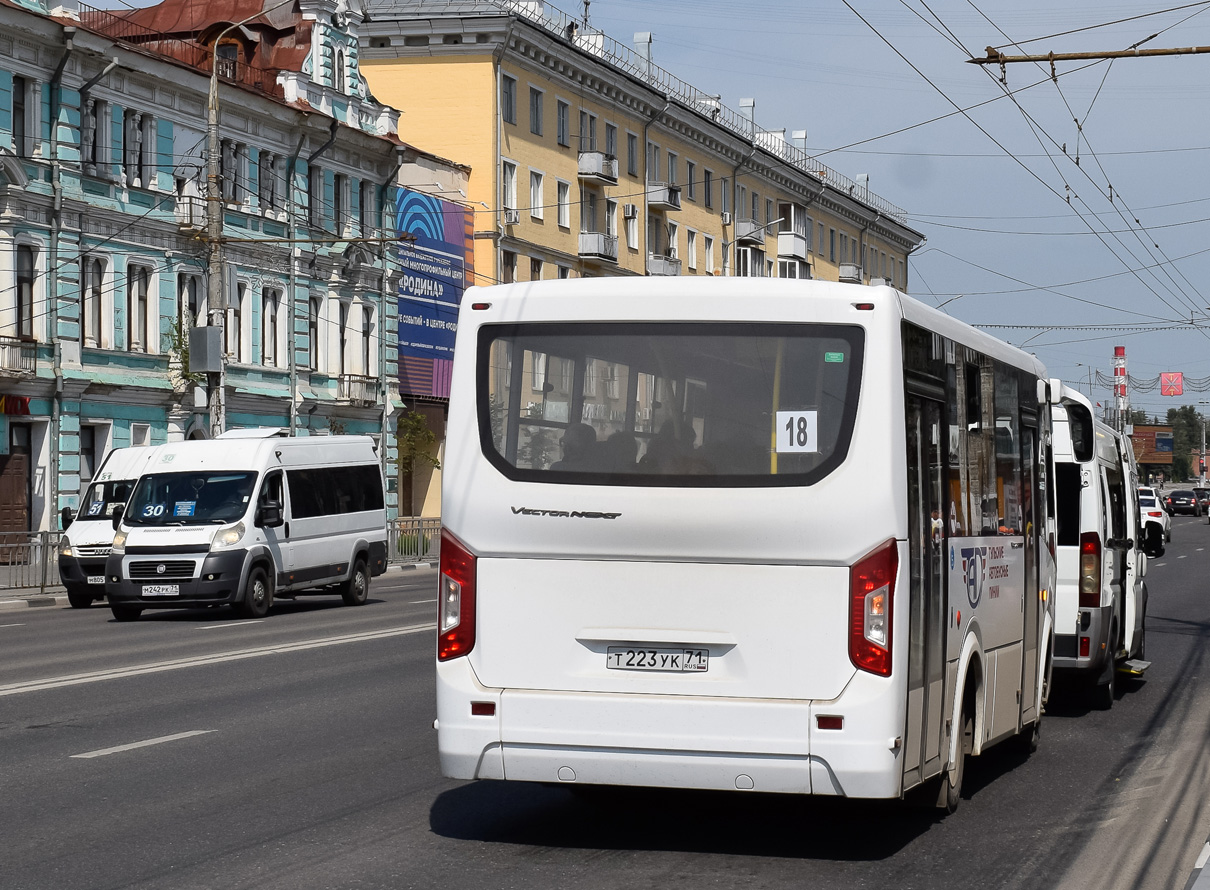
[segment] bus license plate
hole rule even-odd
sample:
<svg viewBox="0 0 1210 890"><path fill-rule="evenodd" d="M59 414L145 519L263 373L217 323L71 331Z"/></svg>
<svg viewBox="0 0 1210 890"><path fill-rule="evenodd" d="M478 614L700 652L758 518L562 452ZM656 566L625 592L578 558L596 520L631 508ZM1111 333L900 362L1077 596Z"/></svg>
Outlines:
<svg viewBox="0 0 1210 890"><path fill-rule="evenodd" d="M607 647L607 668L622 670L678 672L704 672L708 670L708 650L703 648L651 648Z"/></svg>
<svg viewBox="0 0 1210 890"><path fill-rule="evenodd" d="M168 584L166 585L143 585L142 592L143 596L179 596L179 585L175 584Z"/></svg>
<svg viewBox="0 0 1210 890"><path fill-rule="evenodd" d="M105 584L105 578L102 574L96 576L87 576L86 580L87 584L100 586Z"/></svg>

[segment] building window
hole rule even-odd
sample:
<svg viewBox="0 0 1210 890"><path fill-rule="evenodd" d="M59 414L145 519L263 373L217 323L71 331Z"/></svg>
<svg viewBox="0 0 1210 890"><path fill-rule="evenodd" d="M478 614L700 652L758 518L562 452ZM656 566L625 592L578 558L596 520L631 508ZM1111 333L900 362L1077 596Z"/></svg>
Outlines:
<svg viewBox="0 0 1210 890"><path fill-rule="evenodd" d="M93 425L81 424L79 432L79 470L81 490L85 489L94 477L98 463L97 444L97 431Z"/></svg>
<svg viewBox="0 0 1210 890"><path fill-rule="evenodd" d="M34 322L35 282L36 278L35 267L35 248L29 245L17 245L16 296L17 300L16 311L16 335L23 339L33 339Z"/></svg>
<svg viewBox="0 0 1210 890"><path fill-rule="evenodd" d="M262 292L261 319L261 347L262 365L273 366L277 365L277 355L279 320L278 316L280 305L281 291L266 288Z"/></svg>
<svg viewBox="0 0 1210 890"><path fill-rule="evenodd" d="M178 323L182 337L188 337L187 329L202 322L201 315L203 311L201 277L195 274L182 273L178 275Z"/></svg>
<svg viewBox="0 0 1210 890"><path fill-rule="evenodd" d="M338 353L337 357L338 369L338 374L343 375L347 373L347 346L350 303L338 300Z"/></svg>
<svg viewBox="0 0 1210 890"><path fill-rule="evenodd" d="M239 281L236 287L236 293L229 306L229 317L226 321L223 332L223 352L238 362L244 360L244 319L250 317L250 309L247 305L248 295L248 286L246 282Z"/></svg>
<svg viewBox="0 0 1210 890"><path fill-rule="evenodd" d="M849 260L849 239L846 233L841 232L839 237L840 241L840 252L839 254L841 263L847 263Z"/></svg>
<svg viewBox="0 0 1210 890"><path fill-rule="evenodd" d="M579 151L597 151L597 117L581 109L580 114Z"/></svg>
<svg viewBox="0 0 1210 890"><path fill-rule="evenodd" d="M766 199L765 204L765 220L766 224L773 224L777 219L774 215L773 207L774 203L772 199Z"/></svg>
<svg viewBox="0 0 1210 890"><path fill-rule="evenodd" d="M131 265L127 268L126 297L127 350L150 352L154 351L149 332L149 322L151 269L145 266Z"/></svg>
<svg viewBox="0 0 1210 890"><path fill-rule="evenodd" d="M606 234L611 237L617 238L617 212L618 204L616 200L606 199L606 205L605 216Z"/></svg>
<svg viewBox="0 0 1210 890"><path fill-rule="evenodd" d="M616 159L617 153L617 127L612 124L606 123L605 128L605 154Z"/></svg>
<svg viewBox="0 0 1210 890"><path fill-rule="evenodd" d="M660 151L659 146L653 143L649 142L647 146L646 182L655 181L655 177L658 177L660 168L659 161Z"/></svg>
<svg viewBox="0 0 1210 890"><path fill-rule="evenodd" d="M308 172L308 189L307 200L308 218L311 226L315 228L322 228L324 217L324 179L322 167L310 166Z"/></svg>
<svg viewBox="0 0 1210 890"><path fill-rule="evenodd" d="M627 174L633 177L638 177L638 138L636 134L627 132Z"/></svg>
<svg viewBox="0 0 1210 890"><path fill-rule="evenodd" d="M105 346L102 330L102 307L104 280L106 269L105 261L100 258L85 256L82 260L83 271L81 275L82 299L80 318L82 343L86 346L97 347Z"/></svg>
<svg viewBox="0 0 1210 890"><path fill-rule="evenodd" d="M513 283L516 281L517 259L517 255L514 251L503 250L502 254L501 283Z"/></svg>
<svg viewBox="0 0 1210 890"><path fill-rule="evenodd" d="M627 247L632 250L637 250L639 245L637 227L637 216L632 216L625 219L624 224Z"/></svg>
<svg viewBox="0 0 1210 890"><path fill-rule="evenodd" d="M321 304L320 298L313 297L308 300L308 355L310 366L313 370L319 371L319 350L320 340L319 336Z"/></svg>
<svg viewBox="0 0 1210 890"><path fill-rule="evenodd" d="M502 179L503 203L505 209L517 209L517 166L514 162L502 161Z"/></svg>
<svg viewBox="0 0 1210 890"><path fill-rule="evenodd" d="M829 261L832 263L836 263L836 230L832 228L829 228Z"/></svg>
<svg viewBox="0 0 1210 890"><path fill-rule="evenodd" d="M719 181L720 183L720 194L721 212L728 212L730 208L731 195L730 194L730 184L727 177L721 177Z"/></svg>
<svg viewBox="0 0 1210 890"><path fill-rule="evenodd" d="M532 218L542 220L544 215L544 175L540 172L531 170L530 181L530 214Z"/></svg>
<svg viewBox="0 0 1210 890"><path fill-rule="evenodd" d="M570 110L568 103L560 100L557 103L557 140L559 145L564 146L570 146L569 124Z"/></svg>
<svg viewBox="0 0 1210 890"><path fill-rule="evenodd" d="M666 248L666 256L674 259L678 257L679 226L673 222L667 222L668 242Z"/></svg>
<svg viewBox="0 0 1210 890"><path fill-rule="evenodd" d="M581 187L580 192L580 231L592 233L600 231L597 224L597 197L596 193L585 188Z"/></svg>
<svg viewBox="0 0 1210 890"><path fill-rule="evenodd" d="M570 228L570 183L559 181L557 184L557 223L559 227L566 228Z"/></svg>
<svg viewBox="0 0 1210 890"><path fill-rule="evenodd" d="M535 258L530 258L530 281L539 281L542 279L543 263L541 259Z"/></svg>
<svg viewBox="0 0 1210 890"><path fill-rule="evenodd" d="M678 160L678 156L671 152L667 152L667 170L668 174L667 181L670 185L677 185Z"/></svg>
<svg viewBox="0 0 1210 890"><path fill-rule="evenodd" d="M336 174L334 178L333 195L333 213L335 226L334 230L337 235L343 235L347 228L349 213L349 199L348 195L350 186L349 177L343 174Z"/></svg>
<svg viewBox="0 0 1210 890"><path fill-rule="evenodd" d="M505 74L502 78L501 99L501 111L504 123L516 124L516 100L517 80Z"/></svg>
<svg viewBox="0 0 1210 890"><path fill-rule="evenodd" d="M37 132L36 121L32 120L33 114L37 106L33 96L33 81L21 76L12 76L12 134L14 150L19 157L31 157L34 152L35 137Z"/></svg>
<svg viewBox="0 0 1210 890"><path fill-rule="evenodd" d="M530 130L532 134L540 136L543 135L543 106L544 92L530 86L529 91L530 121Z"/></svg>
<svg viewBox="0 0 1210 890"><path fill-rule="evenodd" d="M687 232L687 238L686 261L687 267L691 270L697 270L697 233L690 228Z"/></svg>
<svg viewBox="0 0 1210 890"><path fill-rule="evenodd" d="M142 423L132 423L130 429L131 447L145 447L150 445L150 424Z"/></svg>
<svg viewBox="0 0 1210 890"><path fill-rule="evenodd" d="M703 235L703 259L707 275L713 275L714 269L714 261L713 256L714 244L714 240L711 236Z"/></svg>
<svg viewBox="0 0 1210 890"><path fill-rule="evenodd" d="M558 279L563 280L569 279L571 270L570 267L561 265L558 268Z"/></svg>
<svg viewBox="0 0 1210 890"><path fill-rule="evenodd" d="M713 172L706 168L703 172L703 201L706 208L713 208Z"/></svg>
<svg viewBox="0 0 1210 890"><path fill-rule="evenodd" d="M696 163L686 160L686 193L689 200L696 200Z"/></svg>
<svg viewBox="0 0 1210 890"><path fill-rule="evenodd" d="M373 376L376 372L374 365L374 353L372 346L374 339L374 308L367 304L362 307L363 328L361 334L361 373L367 376Z"/></svg>

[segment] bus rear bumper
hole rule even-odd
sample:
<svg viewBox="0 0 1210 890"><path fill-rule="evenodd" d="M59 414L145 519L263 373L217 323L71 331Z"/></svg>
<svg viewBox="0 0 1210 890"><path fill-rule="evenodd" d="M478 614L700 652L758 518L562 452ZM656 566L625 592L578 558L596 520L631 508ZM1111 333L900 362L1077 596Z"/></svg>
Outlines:
<svg viewBox="0 0 1210 890"><path fill-rule="evenodd" d="M837 731L815 729L815 713L836 714L837 702L711 698L707 697L487 689L479 684L468 666L439 665L438 745L442 774L459 779L500 779L565 784L596 784L890 798L899 798L903 768L892 730L893 710L873 696L863 704L846 696L844 729ZM471 704L495 703L493 716L473 716Z"/></svg>

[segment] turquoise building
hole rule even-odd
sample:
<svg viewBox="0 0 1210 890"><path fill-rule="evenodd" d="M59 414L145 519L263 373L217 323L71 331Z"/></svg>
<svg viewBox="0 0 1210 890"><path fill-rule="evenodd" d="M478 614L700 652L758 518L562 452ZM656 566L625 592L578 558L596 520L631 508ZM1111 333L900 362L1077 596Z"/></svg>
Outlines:
<svg viewBox="0 0 1210 890"><path fill-rule="evenodd" d="M0 532L54 529L63 506L73 507L109 448L210 436L224 428L277 425L298 435L369 434L377 441L388 484L388 507L395 515L395 423L399 409L397 339L399 269L393 259L397 181L465 176L465 170L415 150L398 139L398 113L373 100L357 67L359 13L341 1L170 3L128 12L22 0L0 7ZM218 76L220 155L216 160L221 204L223 273L215 301L209 279L207 105L212 65ZM190 360L191 330L212 328L209 373Z"/></svg>

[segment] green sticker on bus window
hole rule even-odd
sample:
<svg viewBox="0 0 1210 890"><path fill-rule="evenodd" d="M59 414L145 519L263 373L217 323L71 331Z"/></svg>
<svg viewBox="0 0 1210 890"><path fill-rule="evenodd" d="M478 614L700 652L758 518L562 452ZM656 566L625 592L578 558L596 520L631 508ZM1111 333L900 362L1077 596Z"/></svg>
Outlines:
<svg viewBox="0 0 1210 890"><path fill-rule="evenodd" d="M824 359L825 363L842 363L844 360L844 354L840 352L825 352Z"/></svg>

